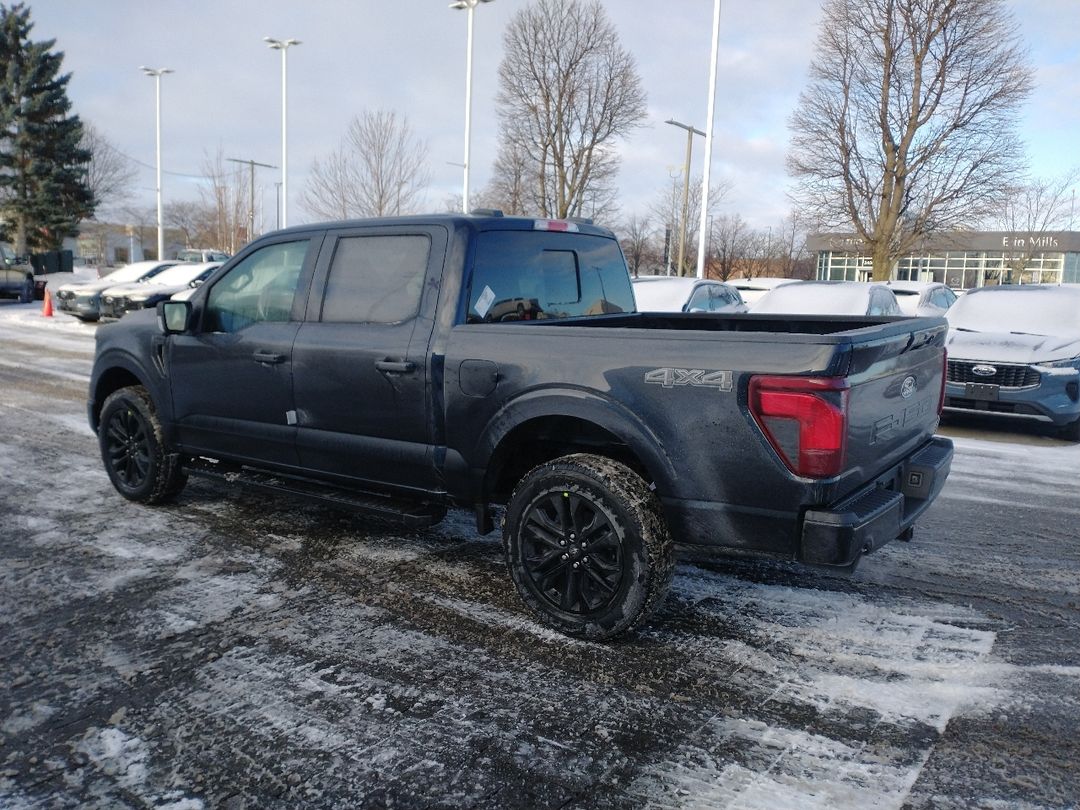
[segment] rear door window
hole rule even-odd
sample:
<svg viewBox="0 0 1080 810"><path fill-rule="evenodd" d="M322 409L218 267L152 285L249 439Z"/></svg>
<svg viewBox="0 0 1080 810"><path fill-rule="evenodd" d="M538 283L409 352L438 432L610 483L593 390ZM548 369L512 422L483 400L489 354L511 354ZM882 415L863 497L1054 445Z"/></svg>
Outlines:
<svg viewBox="0 0 1080 810"><path fill-rule="evenodd" d="M341 237L337 241L326 287L321 318L323 322L368 323L401 323L417 315L432 242L427 235L399 234Z"/></svg>
<svg viewBox="0 0 1080 810"><path fill-rule="evenodd" d="M584 234L513 231L488 231L478 234L474 266L468 290L467 323L482 323L574 317L634 311L634 297L622 253L614 239Z"/></svg>

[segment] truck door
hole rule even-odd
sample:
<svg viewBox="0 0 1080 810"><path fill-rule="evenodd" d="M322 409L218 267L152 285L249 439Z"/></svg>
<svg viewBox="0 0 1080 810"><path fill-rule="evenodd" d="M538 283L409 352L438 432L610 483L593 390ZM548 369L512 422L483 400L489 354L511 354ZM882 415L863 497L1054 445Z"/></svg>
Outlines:
<svg viewBox="0 0 1080 810"><path fill-rule="evenodd" d="M186 450L246 460L293 466L297 464L295 442L296 422L291 376L293 343L307 298L297 290L306 290L313 268L318 239L293 235L278 242L258 247L213 283L205 300L198 331L169 338L168 368L179 441Z"/></svg>
<svg viewBox="0 0 1080 810"><path fill-rule="evenodd" d="M439 484L433 460L433 435L429 384L428 347L447 240L446 229L436 226L391 226L348 229L329 233L318 264L307 316L297 335L292 355L298 425L297 444L302 467L358 482L368 481L430 492Z"/></svg>

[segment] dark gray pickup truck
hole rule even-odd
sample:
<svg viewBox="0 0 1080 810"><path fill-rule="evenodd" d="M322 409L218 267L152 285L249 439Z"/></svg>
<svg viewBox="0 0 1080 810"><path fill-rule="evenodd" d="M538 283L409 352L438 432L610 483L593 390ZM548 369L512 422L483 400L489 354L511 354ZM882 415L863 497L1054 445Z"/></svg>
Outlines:
<svg viewBox="0 0 1080 810"><path fill-rule="evenodd" d="M892 539L910 537L913 524L944 485L952 456L951 442L934 435L943 401L945 320L638 313L620 247L610 232L592 225L484 214L354 221L293 228L258 239L218 270L189 301L171 301L99 329L88 407L108 475L122 496L154 504L177 496L190 473L308 497L422 526L438 522L450 505L473 508L481 533L492 530L492 507L504 504L503 537L508 568L520 595L541 620L571 635L604 639L638 626L663 599L672 578L674 544L773 556L843 569Z"/></svg>

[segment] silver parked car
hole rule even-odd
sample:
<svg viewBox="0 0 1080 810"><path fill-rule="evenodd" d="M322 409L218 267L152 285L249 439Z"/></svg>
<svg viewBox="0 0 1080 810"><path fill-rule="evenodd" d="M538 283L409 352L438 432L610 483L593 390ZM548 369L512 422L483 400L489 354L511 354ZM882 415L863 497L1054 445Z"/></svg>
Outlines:
<svg viewBox="0 0 1080 810"><path fill-rule="evenodd" d="M957 299L956 293L945 284L937 282L899 281L890 281L888 285L895 295L903 313L912 316L943 316Z"/></svg>
<svg viewBox="0 0 1080 810"><path fill-rule="evenodd" d="M104 290L121 284L134 282L154 276L177 264L175 260L169 261L146 261L129 264L98 280L64 284L58 288L55 298L56 308L87 322L100 320L101 314L101 295Z"/></svg>
<svg viewBox="0 0 1080 810"><path fill-rule="evenodd" d="M892 291L885 284L847 281L800 281L776 287L760 299L753 308L754 314L831 315L866 316L894 316L903 314Z"/></svg>
<svg viewBox="0 0 1080 810"><path fill-rule="evenodd" d="M977 288L964 293L946 315L951 327L947 343L948 365L945 408L1025 417L1054 424L1068 440L1080 441L1080 287L1065 285L1013 285Z"/></svg>
<svg viewBox="0 0 1080 810"><path fill-rule="evenodd" d="M746 312L747 308L738 291L726 283L704 279L662 276L642 276L632 280L638 312L696 312L737 313Z"/></svg>

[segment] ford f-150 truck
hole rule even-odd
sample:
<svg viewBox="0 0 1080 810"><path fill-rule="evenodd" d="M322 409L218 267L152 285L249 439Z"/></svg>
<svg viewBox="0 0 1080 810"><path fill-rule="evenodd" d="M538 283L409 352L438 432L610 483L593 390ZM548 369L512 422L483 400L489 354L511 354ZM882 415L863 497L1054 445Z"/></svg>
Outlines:
<svg viewBox="0 0 1080 810"><path fill-rule="evenodd" d="M491 213L330 223L287 229L257 239L224 265L189 300L165 302L100 329L87 406L108 475L121 496L152 504L174 498L192 473L289 493L400 519L410 526L432 525L453 505L473 508L480 532L492 531L494 509L503 505L503 543L510 574L523 600L541 620L570 635L605 639L640 625L665 596L672 577L674 544L783 558L849 570L861 556L896 538L910 538L914 522L942 489L952 457L952 443L935 435L942 403L946 325L942 318L841 318L638 312L621 249L610 231L584 223L504 217Z"/></svg>

